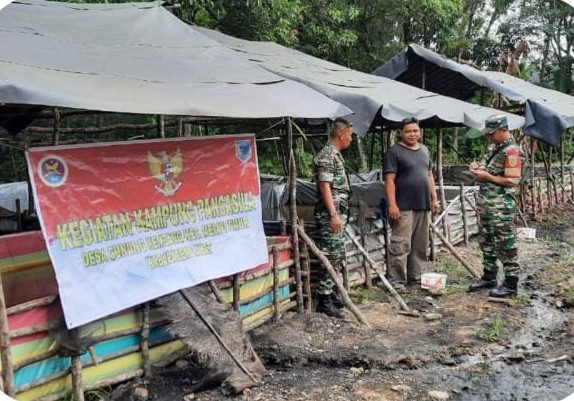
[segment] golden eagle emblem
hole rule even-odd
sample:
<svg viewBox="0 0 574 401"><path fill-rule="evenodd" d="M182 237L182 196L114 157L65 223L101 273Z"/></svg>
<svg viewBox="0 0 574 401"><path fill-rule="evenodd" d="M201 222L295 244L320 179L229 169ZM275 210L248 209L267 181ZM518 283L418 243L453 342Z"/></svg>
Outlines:
<svg viewBox="0 0 574 401"><path fill-rule="evenodd" d="M178 181L177 179L183 171L183 160L181 150L178 148L174 155L170 156L166 151L161 151L155 156L148 150L147 158L151 174L160 182L155 185L155 189L166 196L173 196L178 189L182 186L182 182Z"/></svg>

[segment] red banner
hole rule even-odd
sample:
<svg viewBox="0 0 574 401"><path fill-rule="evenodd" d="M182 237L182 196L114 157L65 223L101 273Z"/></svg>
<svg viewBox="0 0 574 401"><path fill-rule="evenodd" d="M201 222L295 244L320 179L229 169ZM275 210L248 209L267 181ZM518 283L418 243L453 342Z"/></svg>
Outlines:
<svg viewBox="0 0 574 401"><path fill-rule="evenodd" d="M130 142L30 149L27 156L42 228L56 274L68 327L74 327L125 308L204 281L245 270L267 261L267 251L262 227L260 193L255 141L252 135Z"/></svg>

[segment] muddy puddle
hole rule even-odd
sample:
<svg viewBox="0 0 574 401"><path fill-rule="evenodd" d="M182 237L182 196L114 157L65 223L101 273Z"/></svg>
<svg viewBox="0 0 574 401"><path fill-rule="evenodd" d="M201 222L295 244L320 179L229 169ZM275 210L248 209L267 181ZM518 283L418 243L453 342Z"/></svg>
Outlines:
<svg viewBox="0 0 574 401"><path fill-rule="evenodd" d="M572 357L573 347L571 342L560 338L561 331L568 321L568 315L545 300L532 299L528 308L525 329L517 333L511 344L490 347L489 352L459 357L456 366L450 367L436 365L420 369L416 375L427 378L434 376L443 388L448 388L453 395L453 399L464 401L508 401L529 400L558 401L574 393L574 368Z"/></svg>

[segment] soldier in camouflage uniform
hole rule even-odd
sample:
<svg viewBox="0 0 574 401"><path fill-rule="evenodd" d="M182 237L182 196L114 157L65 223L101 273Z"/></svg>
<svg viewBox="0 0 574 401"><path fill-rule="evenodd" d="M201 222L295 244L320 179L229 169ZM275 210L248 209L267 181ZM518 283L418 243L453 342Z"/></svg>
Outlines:
<svg viewBox="0 0 574 401"><path fill-rule="evenodd" d="M495 146L485 164L481 165L473 163L470 167L480 185L477 202L480 219L480 244L483 254L483 276L468 287L470 292L497 287L497 260L503 265L505 278L501 286L489 292L489 296L501 298L516 296L518 284L518 272L519 268L514 219L516 208L516 194L522 173L523 155L510 134L506 117L502 115L487 117L484 132Z"/></svg>
<svg viewBox="0 0 574 401"><path fill-rule="evenodd" d="M340 151L349 147L352 140L352 125L344 119L339 118L334 121L329 140L325 146L316 156L314 160L315 179L319 195L319 199L315 207L315 221L320 234L320 247L334 268L338 269L343 261L344 253L344 231L348 217L348 201L350 193L350 188L345 171L343 158ZM343 317L340 310L342 303L333 292L334 283L327 270L321 272L316 292L318 304L317 311L334 317Z"/></svg>

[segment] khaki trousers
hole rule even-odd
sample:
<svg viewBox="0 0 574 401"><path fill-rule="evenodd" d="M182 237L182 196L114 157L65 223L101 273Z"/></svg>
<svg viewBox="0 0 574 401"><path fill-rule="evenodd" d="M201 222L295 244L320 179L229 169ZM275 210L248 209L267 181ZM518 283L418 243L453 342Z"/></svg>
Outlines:
<svg viewBox="0 0 574 401"><path fill-rule="evenodd" d="M427 261L427 252L429 237L429 227L430 211L401 211L400 220L391 222L391 237L389 249L389 263L387 275L392 282L415 282L420 280L421 273Z"/></svg>

